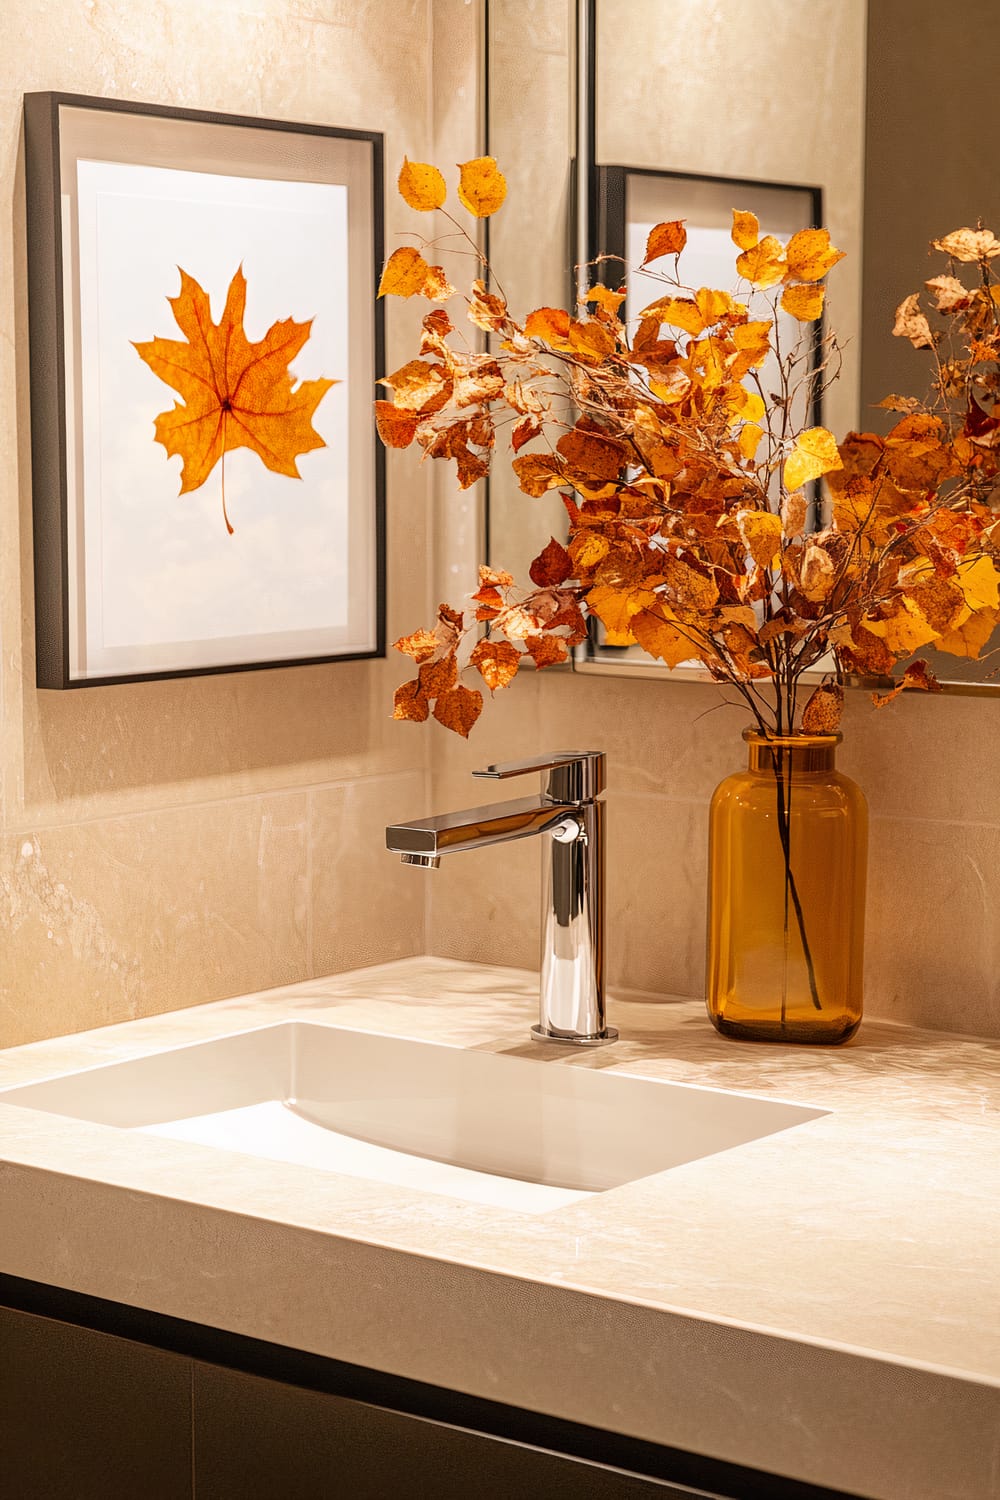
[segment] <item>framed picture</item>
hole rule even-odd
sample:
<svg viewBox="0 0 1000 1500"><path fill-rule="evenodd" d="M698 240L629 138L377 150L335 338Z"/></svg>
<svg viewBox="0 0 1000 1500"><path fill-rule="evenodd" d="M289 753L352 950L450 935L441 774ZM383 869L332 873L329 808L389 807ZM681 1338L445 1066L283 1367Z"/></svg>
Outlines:
<svg viewBox="0 0 1000 1500"><path fill-rule="evenodd" d="M25 96L25 129L38 687L56 688L384 655L384 468L372 417L373 388L383 365L382 313L374 295L382 256L382 137L374 134L50 93Z"/></svg>
<svg viewBox="0 0 1000 1500"><path fill-rule="evenodd" d="M595 193L592 207L590 260L606 255L624 263L626 300L622 311L631 330L637 325L639 311L665 293L657 272L675 273L673 258L642 267L648 235L656 224L681 218L686 221L687 241L680 263L683 281L695 289L705 286L735 291L735 249L731 237L733 209L750 209L758 215L762 234L772 234L785 241L802 228L822 226L822 192L815 187L607 165L595 168ZM578 670L601 670L613 666L617 673L711 680L707 671L698 663L670 669L637 646L615 647L606 644L599 622L591 621L591 637L578 649L574 663ZM791 348L801 335L802 325L778 307L776 338L783 349ZM748 287L740 291L751 317L772 317L772 308L760 292ZM791 414L801 426L818 425L823 421L819 399ZM774 389L775 354L771 354L759 373L766 389ZM812 357L815 367L823 334L822 322L816 325ZM617 285L618 268L613 261L606 276L609 284Z"/></svg>

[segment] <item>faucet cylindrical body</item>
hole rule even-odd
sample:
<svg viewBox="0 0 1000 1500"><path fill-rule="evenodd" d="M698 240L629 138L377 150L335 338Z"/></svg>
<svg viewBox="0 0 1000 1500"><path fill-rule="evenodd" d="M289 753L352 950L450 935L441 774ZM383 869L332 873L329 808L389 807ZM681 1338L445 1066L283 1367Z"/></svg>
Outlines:
<svg viewBox="0 0 1000 1500"><path fill-rule="evenodd" d="M543 839L540 1012L535 1034L546 1039L577 1042L609 1040L605 1016L604 976L605 804L597 800L583 804L566 818L578 831L567 840L558 829Z"/></svg>

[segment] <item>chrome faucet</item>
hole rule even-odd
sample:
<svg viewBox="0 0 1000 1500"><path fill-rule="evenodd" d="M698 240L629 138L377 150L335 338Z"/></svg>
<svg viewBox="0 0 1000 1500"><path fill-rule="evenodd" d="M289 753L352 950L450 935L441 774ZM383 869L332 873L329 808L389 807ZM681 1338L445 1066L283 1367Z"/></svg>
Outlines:
<svg viewBox="0 0 1000 1500"><path fill-rule="evenodd" d="M473 773L477 777L501 780L534 772L543 774L539 795L387 827L386 846L407 864L436 869L444 855L544 834L543 907L539 1023L531 1031L535 1039L597 1046L617 1039L618 1032L606 1024L604 989L605 909L605 756L603 752L562 752L491 766Z"/></svg>

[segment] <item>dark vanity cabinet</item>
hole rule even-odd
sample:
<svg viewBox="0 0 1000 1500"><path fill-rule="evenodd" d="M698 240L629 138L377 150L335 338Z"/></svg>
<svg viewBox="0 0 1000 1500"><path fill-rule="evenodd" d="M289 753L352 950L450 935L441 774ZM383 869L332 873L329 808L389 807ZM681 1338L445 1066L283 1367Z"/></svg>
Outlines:
<svg viewBox="0 0 1000 1500"><path fill-rule="evenodd" d="M0 1276L0 1492L5 1500L622 1500L695 1495L716 1500L808 1500L833 1492L685 1454L186 1323Z"/></svg>

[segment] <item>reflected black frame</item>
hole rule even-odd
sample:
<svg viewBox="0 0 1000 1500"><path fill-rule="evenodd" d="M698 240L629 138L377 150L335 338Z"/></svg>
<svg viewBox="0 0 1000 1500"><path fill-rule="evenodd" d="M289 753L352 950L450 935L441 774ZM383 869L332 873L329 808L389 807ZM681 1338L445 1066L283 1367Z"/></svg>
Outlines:
<svg viewBox="0 0 1000 1500"><path fill-rule="evenodd" d="M385 657L386 651L386 572L385 453L372 420L373 472L373 569L375 645L371 649L330 654L102 676L71 676L70 657L67 436L64 306L64 270L60 160L60 110L65 107L213 125L367 142L371 149L371 235L375 286L382 268L384 233L384 138L382 133L178 108L59 92L43 92L24 95L25 192L28 283L32 484L37 688L70 689ZM384 305L376 300L372 313L373 372L384 367Z"/></svg>

